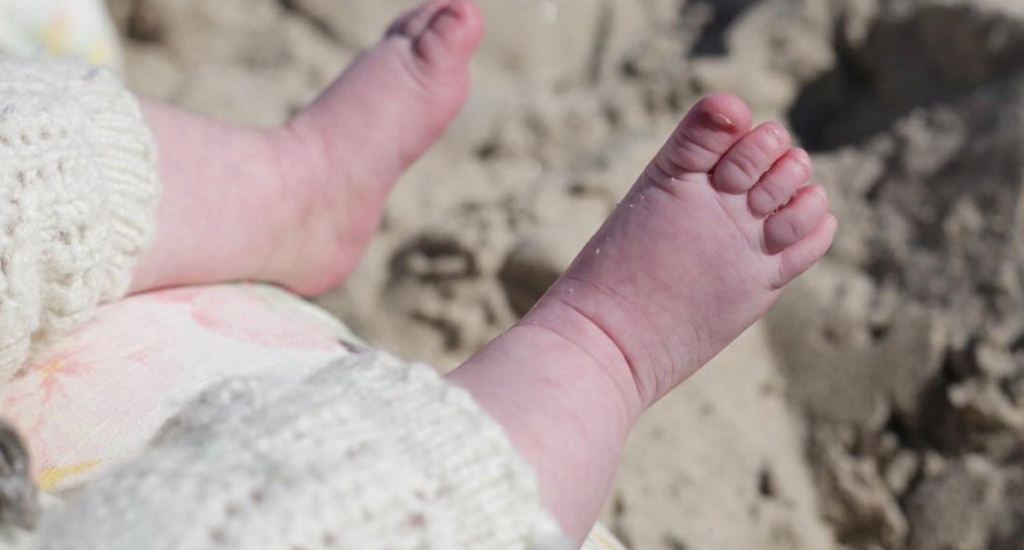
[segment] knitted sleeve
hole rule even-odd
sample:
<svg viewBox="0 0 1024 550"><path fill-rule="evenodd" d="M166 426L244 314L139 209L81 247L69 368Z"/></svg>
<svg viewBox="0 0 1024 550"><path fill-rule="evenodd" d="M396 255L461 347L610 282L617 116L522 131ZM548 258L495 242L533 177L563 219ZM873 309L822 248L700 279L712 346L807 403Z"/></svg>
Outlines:
<svg viewBox="0 0 1024 550"><path fill-rule="evenodd" d="M540 503L535 479L501 430L463 390L446 384L429 366L403 364L383 354L369 353L342 359L305 381L291 382L274 379L235 379L212 389L170 423L142 457L92 484L67 507L47 516L39 531L41 549L91 548L120 549L281 549L556 550L567 549L553 520Z"/></svg>
<svg viewBox="0 0 1024 550"><path fill-rule="evenodd" d="M144 124L138 103L110 73L71 61L0 59L0 383L10 378L23 363L32 345L78 324L98 303L121 296L127 290L131 268L149 239L159 190L154 141Z"/></svg>

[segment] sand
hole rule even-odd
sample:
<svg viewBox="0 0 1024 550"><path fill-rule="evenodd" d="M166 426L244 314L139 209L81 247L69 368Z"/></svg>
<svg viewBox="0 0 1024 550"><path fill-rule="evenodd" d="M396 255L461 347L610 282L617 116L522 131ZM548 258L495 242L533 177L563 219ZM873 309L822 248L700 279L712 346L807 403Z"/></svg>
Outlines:
<svg viewBox="0 0 1024 550"><path fill-rule="evenodd" d="M373 343L449 369L517 318L559 274L629 186L686 107L707 91L737 92L751 102L759 119L781 118L793 124L802 143L814 153L820 181L830 189L843 229L828 261L794 286L774 313L687 385L651 411L631 440L604 520L636 549L1020 549L1024 531L1024 360L1024 206L1024 4L1016 0L482 0L491 31L475 67L475 88L466 112L434 150L407 175L394 195L382 230L362 267L345 289L319 300ZM127 78L136 91L214 116L248 124L276 124L317 94L410 0L110 0L128 45Z"/></svg>

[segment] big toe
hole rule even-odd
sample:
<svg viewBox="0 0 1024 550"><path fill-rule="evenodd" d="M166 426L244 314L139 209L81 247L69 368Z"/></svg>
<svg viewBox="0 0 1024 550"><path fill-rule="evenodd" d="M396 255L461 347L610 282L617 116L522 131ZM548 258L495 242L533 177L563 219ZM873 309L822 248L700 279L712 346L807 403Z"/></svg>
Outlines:
<svg viewBox="0 0 1024 550"><path fill-rule="evenodd" d="M431 0L402 16L392 24L387 33L387 37L396 37L410 40L416 63L421 65L420 69L432 73L449 71L455 68L465 67L483 36L483 19L479 9L472 0Z"/></svg>
<svg viewBox="0 0 1024 550"><path fill-rule="evenodd" d="M662 174L675 178L684 177L689 174L706 174L711 172L722 160L742 136L748 132L751 122L751 111L743 101L732 95L720 94L704 98L691 109L673 133L669 141L656 156L652 166Z"/></svg>

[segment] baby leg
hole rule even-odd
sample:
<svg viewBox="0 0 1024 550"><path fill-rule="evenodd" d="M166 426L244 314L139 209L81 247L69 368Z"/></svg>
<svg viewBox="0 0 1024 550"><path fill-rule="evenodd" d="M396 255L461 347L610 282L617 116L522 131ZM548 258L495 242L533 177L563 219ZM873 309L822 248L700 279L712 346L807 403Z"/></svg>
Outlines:
<svg viewBox="0 0 1024 550"><path fill-rule="evenodd" d="M620 205L563 276L524 319L453 373L451 379L467 388L504 427L539 476L547 503L569 534L579 541L595 520L612 479L625 438L640 414L717 354L772 306L784 286L817 262L830 247L837 225L821 188L807 185L811 170L808 154L791 148L789 135L780 124L769 123L750 130L750 110L735 97L717 96L703 100L693 108Z"/></svg>

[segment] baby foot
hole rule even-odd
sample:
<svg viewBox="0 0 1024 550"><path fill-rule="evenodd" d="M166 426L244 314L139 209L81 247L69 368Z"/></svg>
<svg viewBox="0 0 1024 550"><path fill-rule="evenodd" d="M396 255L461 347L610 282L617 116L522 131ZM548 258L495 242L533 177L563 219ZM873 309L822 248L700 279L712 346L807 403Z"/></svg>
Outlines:
<svg viewBox="0 0 1024 550"><path fill-rule="evenodd" d="M155 240L135 270L131 293L162 288L247 280L274 282L304 295L316 295L340 284L355 267L378 224L388 192L403 171L431 145L459 111L467 97L470 59L482 35L482 16L471 0L431 0L397 20L380 43L357 60L321 97L282 128L266 130L242 128L191 115L165 105L143 101L145 116L159 144L163 192L157 217Z"/></svg>
<svg viewBox="0 0 1024 550"><path fill-rule="evenodd" d="M319 294L337 285L354 269L377 228L389 190L407 168L432 145L462 108L468 93L470 59L482 37L483 23L478 8L469 0L431 0L395 21L377 46L360 57L321 97L274 136L281 168L293 192L304 193L308 204L300 225L278 247L261 278L276 281L304 295Z"/></svg>
<svg viewBox="0 0 1024 550"><path fill-rule="evenodd" d="M540 478L546 501L569 535L579 541L596 519L627 435L641 413L691 375L769 310L785 285L816 263L831 245L837 226L822 188L807 185L812 167L807 152L791 148L790 136L782 126L772 122L750 130L751 113L744 103L731 96L714 96L701 101L689 113L622 202L568 270L518 325L499 337L451 375L451 380L469 389L486 410L499 421Z"/></svg>
<svg viewBox="0 0 1024 550"><path fill-rule="evenodd" d="M838 222L829 212L825 190L807 185L811 172L810 158L803 150L791 148L791 139L785 128L772 121L749 131L751 113L741 101L731 96L714 96L701 101L690 112L620 205L562 278L524 322L564 331L559 323L547 321L568 315L583 318L614 345L635 382L641 405L644 409L691 375L770 309L784 286L816 263L830 247ZM580 337L565 332L564 337L577 342Z"/></svg>

